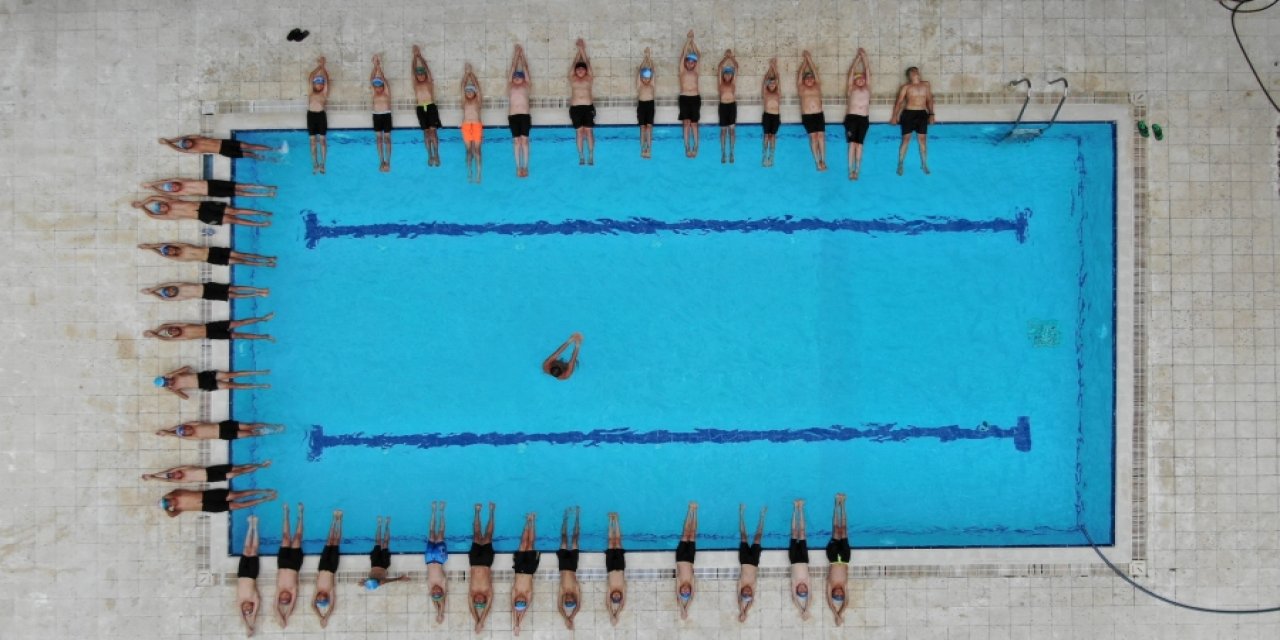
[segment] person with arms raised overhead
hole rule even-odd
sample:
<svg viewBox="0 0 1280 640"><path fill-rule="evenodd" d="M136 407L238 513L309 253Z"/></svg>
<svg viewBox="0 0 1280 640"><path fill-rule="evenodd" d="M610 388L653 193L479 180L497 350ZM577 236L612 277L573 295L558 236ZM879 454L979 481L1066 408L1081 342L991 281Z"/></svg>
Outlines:
<svg viewBox="0 0 1280 640"><path fill-rule="evenodd" d="M518 550L513 554L513 570L515 575L511 591L513 628L514 635L519 635L524 617L533 602L533 577L539 566L540 554L534 547L536 543L536 513L528 513L526 517L525 525Z"/></svg>
<svg viewBox="0 0 1280 640"><path fill-rule="evenodd" d="M468 579L469 593L469 608L475 624L475 634L483 631L485 621L492 609L493 594L492 573L492 566L495 554L492 542L494 529L494 518L495 504L490 502L488 506L488 520L486 528L481 529L481 510L482 506L479 502L474 505L473 532L473 540L469 553L470 574Z"/></svg>
<svg viewBox="0 0 1280 640"><path fill-rule="evenodd" d="M192 283L170 282L141 290L143 294L153 295L163 301L203 300L218 301L256 297L268 297L269 289L213 282L201 283Z"/></svg>
<svg viewBox="0 0 1280 640"><path fill-rule="evenodd" d="M581 609L581 588L576 575L579 557L580 521L580 506L570 509L566 509L563 518L560 539L560 547L557 552L558 567L560 576L560 583L557 603L557 608L569 630L574 630L574 619ZM568 526L570 510L574 513L574 522L572 538L569 537Z"/></svg>
<svg viewBox="0 0 1280 640"><path fill-rule="evenodd" d="M263 339L275 342L272 336L264 334L244 333L234 331L242 327L269 320L274 317L274 312L265 316L235 321L216 321L202 324L180 323L170 323L162 325L153 330L144 331L144 336L166 341L175 341L201 339L220 340L252 340Z"/></svg>
<svg viewBox="0 0 1280 640"><path fill-rule="evenodd" d="M224 180L188 180L177 178L168 178L160 180L144 183L141 186L163 194L175 196L204 196L221 198L244 197L275 197L277 188L275 186L241 183Z"/></svg>
<svg viewBox="0 0 1280 640"><path fill-rule="evenodd" d="M308 95L308 103L306 120L312 160L312 172L324 174L327 157L327 131L328 127L326 107L330 89L330 79L325 65L326 60L323 56L317 59L317 66L309 76L311 90Z"/></svg>
<svg viewBox="0 0 1280 640"><path fill-rule="evenodd" d="M229 441L244 438L277 434L284 431L284 425L261 423L244 423L230 419L217 422L189 421L167 429L160 430L155 432L158 436L197 440L220 440Z"/></svg>
<svg viewBox="0 0 1280 640"><path fill-rule="evenodd" d="M336 606L336 572L338 571L341 554L342 528L342 510L334 510L326 542L321 554L316 574L316 588L312 603L312 607L319 619L321 627L325 628Z"/></svg>
<svg viewBox="0 0 1280 640"><path fill-rule="evenodd" d="M693 158L697 155L699 143L699 124L702 99L700 94L698 68L700 53L694 40L694 32L690 29L681 53L678 74L680 91L678 99L679 113L678 118L682 124L686 157Z"/></svg>
<svg viewBox="0 0 1280 640"><path fill-rule="evenodd" d="M616 512L609 513L608 544L605 555L606 567L606 608L612 625L617 626L622 612L626 604L626 595L627 589L625 573L626 564L619 518Z"/></svg>
<svg viewBox="0 0 1280 640"><path fill-rule="evenodd" d="M432 501L427 545L425 556L429 597L436 611L436 624L442 623L447 609L447 579L444 567L448 560L448 553L445 535L445 501Z"/></svg>
<svg viewBox="0 0 1280 640"><path fill-rule="evenodd" d="M916 134L921 161L921 167L924 174L930 173L927 163L927 131L929 125L935 123L934 102L930 83L922 80L919 69L913 66L906 70L907 82L900 87L890 124L900 124L901 134L897 171L898 176L903 174L903 165L912 134Z"/></svg>
<svg viewBox="0 0 1280 640"><path fill-rule="evenodd" d="M782 96L780 78L776 57L770 59L768 69L762 81L762 155L762 166L767 167L773 166L776 147L777 134L781 124L780 113L780 108Z"/></svg>
<svg viewBox="0 0 1280 640"><path fill-rule="evenodd" d="M579 164L594 165L594 142L595 110L592 93L594 77L584 40L580 38L575 42L576 50L569 73L569 81L571 90L570 103L570 118L575 131L576 142L579 158ZM584 156L584 144L586 148Z"/></svg>
<svg viewBox="0 0 1280 640"><path fill-rule="evenodd" d="M389 172L391 167L391 161L392 101L390 88L382 68L380 56L375 54L372 59L373 67L370 77L370 84L372 91L372 125L375 132L379 159L379 170L383 172Z"/></svg>
<svg viewBox="0 0 1280 640"><path fill-rule="evenodd" d="M530 151L529 147L531 127L530 103L531 99L531 75L526 57L521 46L516 44L508 74L507 92L509 105L508 121L512 139L517 177L527 177Z"/></svg>
<svg viewBox="0 0 1280 640"><path fill-rule="evenodd" d="M268 460L261 463L241 465L222 464L205 467L189 465L174 467L155 473L142 475L142 480L153 480L174 483L211 483L224 482L238 476L245 475L270 466L272 461Z"/></svg>
<svg viewBox="0 0 1280 640"><path fill-rule="evenodd" d="M229 207L227 203L218 201L208 200L197 202L162 196L152 196L143 201L135 201L130 204L135 208L141 209L150 219L175 221L182 220L196 220L209 225L218 226L225 224L261 227L269 226L271 222L255 219L261 217L270 217L271 213L264 211Z"/></svg>
<svg viewBox="0 0 1280 640"><path fill-rule="evenodd" d="M252 637L256 631L256 624L261 602L259 589L256 582L260 571L258 523L257 516L250 515L247 520L248 526L237 573L237 607L241 620L245 626L248 637Z"/></svg>
<svg viewBox="0 0 1280 640"><path fill-rule="evenodd" d="M646 47L645 56L637 72L637 121L640 128L641 158L651 158L653 127L656 109L654 79L655 68L651 56L651 49Z"/></svg>
<svg viewBox="0 0 1280 640"><path fill-rule="evenodd" d="M825 161L825 118L821 88L821 84L816 67L812 60L810 52L806 50L802 54L802 61L797 70L797 91L800 99L802 123L809 138L810 148L818 171L825 171L827 167Z"/></svg>
<svg viewBox="0 0 1280 640"><path fill-rule="evenodd" d="M242 158L261 159L262 155L256 152L273 150L269 146L247 143L232 139L223 139L213 138L197 135L189 135L171 139L160 138L159 142L178 152L193 154L219 155L234 159Z"/></svg>
<svg viewBox="0 0 1280 640"><path fill-rule="evenodd" d="M413 83L415 99L415 113L424 138L424 144L426 149L428 166L440 166L438 138L438 130L441 126L438 109L434 99L435 85L428 63L421 53L419 46L413 45Z"/></svg>
<svg viewBox="0 0 1280 640"><path fill-rule="evenodd" d="M691 501L688 506L680 540L676 549L676 597L681 619L687 619L689 606L695 594L696 584L694 570L698 521L698 503Z"/></svg>
<svg viewBox="0 0 1280 640"><path fill-rule="evenodd" d="M844 122L848 152L849 180L858 180L865 137L869 128L869 105L871 97L869 64L865 50L859 47L855 58L849 67L846 85L847 101L847 110Z"/></svg>
<svg viewBox="0 0 1280 640"><path fill-rule="evenodd" d="M810 616L808 609L810 601L810 581L806 526L804 512L805 500L797 499L793 503L790 539L788 554L791 567L791 591L792 601L799 610L803 620L808 620Z"/></svg>
<svg viewBox="0 0 1280 640"><path fill-rule="evenodd" d="M287 628L288 621L297 604L298 594L298 577L304 558L302 548L304 509L302 502L298 504L298 520L296 529L291 534L289 506L283 503L282 535L277 557L277 591L275 601L275 612L282 628Z"/></svg>
<svg viewBox="0 0 1280 640"><path fill-rule="evenodd" d="M155 251L160 256L179 262L201 262L219 266L234 265L257 267L276 267L276 258L255 254L238 252L226 247L201 247L185 243L173 242L163 243L145 243L137 245L139 249Z"/></svg>
<svg viewBox="0 0 1280 640"><path fill-rule="evenodd" d="M542 365L543 372L559 380L567 380L572 376L576 368L583 338L580 333L575 332L558 349L545 359ZM561 359L562 354L572 346L572 351L568 359Z"/></svg>
<svg viewBox="0 0 1280 640"><path fill-rule="evenodd" d="M727 160L730 164L734 163L734 151L736 144L736 128L737 114L736 91L736 72L739 65L730 48L725 53L718 66L718 89L719 101L718 114L720 130L721 162L726 164L726 142L728 147Z"/></svg>
<svg viewBox="0 0 1280 640"><path fill-rule="evenodd" d="M826 555L829 562L827 581L827 602L835 617L835 625L840 626L843 622L843 616L847 603L848 566L851 556L851 551L848 539L847 516L845 509L846 495L838 492L835 497L832 520L832 536L826 548Z"/></svg>
<svg viewBox="0 0 1280 640"><path fill-rule="evenodd" d="M739 516L740 528L740 544L738 554L741 567L737 590L737 598L739 613L738 619L741 623L746 621L748 613L755 601L757 595L757 586L758 568L762 549L761 542L763 534L767 507L761 509L758 525L751 543L748 544L745 516L746 504L740 504Z"/></svg>
<svg viewBox="0 0 1280 640"><path fill-rule="evenodd" d="M466 162L469 182L479 184L482 179L482 153L483 131L482 116L483 100L479 81L470 64L466 62L461 82L463 91L461 132L466 149Z"/></svg>

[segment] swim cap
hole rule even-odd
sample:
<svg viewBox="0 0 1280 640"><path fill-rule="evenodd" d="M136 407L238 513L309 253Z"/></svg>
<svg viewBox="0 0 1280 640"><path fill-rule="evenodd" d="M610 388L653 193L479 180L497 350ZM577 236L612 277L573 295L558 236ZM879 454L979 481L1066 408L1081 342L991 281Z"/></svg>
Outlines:
<svg viewBox="0 0 1280 640"><path fill-rule="evenodd" d="M730 66L726 66L725 68L724 66L722 73L727 74L733 74L735 70L734 67Z"/></svg>
<svg viewBox="0 0 1280 640"><path fill-rule="evenodd" d="M160 214L164 203L153 201L146 204L145 208L155 214Z"/></svg>
<svg viewBox="0 0 1280 640"><path fill-rule="evenodd" d="M696 53L690 52L690 53L686 55L686 61L691 61L695 62L698 60L698 56Z"/></svg>
<svg viewBox="0 0 1280 640"><path fill-rule="evenodd" d="M640 70L640 76L647 79L652 77L653 73L652 69L648 68L649 67L645 67Z"/></svg>
<svg viewBox="0 0 1280 640"><path fill-rule="evenodd" d="M178 145L180 148L187 149L192 147L194 143L190 139L186 138L179 139Z"/></svg>
<svg viewBox="0 0 1280 640"><path fill-rule="evenodd" d="M746 603L749 603L753 601L753 597L748 595L741 595L741 600Z"/></svg>
<svg viewBox="0 0 1280 640"><path fill-rule="evenodd" d="M318 75L313 78L312 82L315 84L325 84L326 82L325 77L321 75Z"/></svg>
<svg viewBox="0 0 1280 640"><path fill-rule="evenodd" d="M832 599L837 602L843 602L845 598L844 597L843 595L836 594L832 594Z"/></svg>
<svg viewBox="0 0 1280 640"><path fill-rule="evenodd" d="M372 578L369 578L363 582L366 589L371 591L376 589L380 586L380 582L376 579Z"/></svg>
<svg viewBox="0 0 1280 640"><path fill-rule="evenodd" d="M517 611L524 611L529 607L525 601L517 601L514 605L514 609Z"/></svg>
<svg viewBox="0 0 1280 640"><path fill-rule="evenodd" d="M517 70L513 72L513 78L521 78L521 79L525 77L525 72L521 70Z"/></svg>
<svg viewBox="0 0 1280 640"><path fill-rule="evenodd" d="M169 193L175 191L177 187L177 183L172 181L168 181L161 184L161 189Z"/></svg>
<svg viewBox="0 0 1280 640"><path fill-rule="evenodd" d="M169 511L171 504L169 498L163 496L159 501L159 507L165 511Z"/></svg>
<svg viewBox="0 0 1280 640"><path fill-rule="evenodd" d="M376 76L371 82L374 87L380 87L384 86L384 82L382 78Z"/></svg>
<svg viewBox="0 0 1280 640"><path fill-rule="evenodd" d="M483 610L487 605L487 603L485 602L474 602L474 607L479 610Z"/></svg>
<svg viewBox="0 0 1280 640"><path fill-rule="evenodd" d="M163 245L160 249L160 253L165 256L172 255L176 252L175 248L168 245Z"/></svg>
<svg viewBox="0 0 1280 640"><path fill-rule="evenodd" d="M152 381L156 387L165 387L167 380L167 378L163 376L158 376Z"/></svg>
<svg viewBox="0 0 1280 640"><path fill-rule="evenodd" d="M440 601L443 599L444 595L443 593L432 593L430 597L434 601Z"/></svg>
<svg viewBox="0 0 1280 640"><path fill-rule="evenodd" d="M169 289L177 287L161 287L157 292L158 295L163 298L170 298L177 294L175 293L169 293Z"/></svg>
<svg viewBox="0 0 1280 640"><path fill-rule="evenodd" d="M194 434L194 428L187 425L180 425L176 428L175 432L178 436L183 437L189 436Z"/></svg>
<svg viewBox="0 0 1280 640"><path fill-rule="evenodd" d="M476 93L477 89L475 85L473 84L468 84L464 87L465 92Z"/></svg>
<svg viewBox="0 0 1280 640"><path fill-rule="evenodd" d="M426 68L424 67L416 67L415 70L415 74L418 75L426 75Z"/></svg>
<svg viewBox="0 0 1280 640"><path fill-rule="evenodd" d="M802 78L814 78L815 76L813 72L811 71L807 71L803 74Z"/></svg>
<svg viewBox="0 0 1280 640"><path fill-rule="evenodd" d="M563 605L565 609L576 609L577 605L576 601L565 601Z"/></svg>
<svg viewBox="0 0 1280 640"><path fill-rule="evenodd" d="M315 601L316 606L321 607L327 607L331 601L328 598L322 597L318 597Z"/></svg>
<svg viewBox="0 0 1280 640"><path fill-rule="evenodd" d="M807 600L809 598L809 594L807 592L802 594L798 593L796 594L799 599L803 601L803 600Z"/></svg>
<svg viewBox="0 0 1280 640"><path fill-rule="evenodd" d="M685 594L687 593L678 592L678 598L682 601L687 601L691 599L692 593Z"/></svg>

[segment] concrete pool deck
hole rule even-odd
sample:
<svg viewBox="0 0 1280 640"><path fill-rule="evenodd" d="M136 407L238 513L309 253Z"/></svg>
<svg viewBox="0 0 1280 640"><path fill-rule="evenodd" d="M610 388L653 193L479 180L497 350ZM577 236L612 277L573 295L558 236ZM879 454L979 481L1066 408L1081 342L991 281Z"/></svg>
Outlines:
<svg viewBox="0 0 1280 640"><path fill-rule="evenodd" d="M464 59L472 61L489 87L505 69L513 41L524 41L544 96L559 95L574 37L586 37L598 69L597 95L621 99L631 96L631 71L645 46L654 46L661 92L673 93L674 57L688 27L696 28L705 59L732 45L742 61L744 94L752 95L767 58L778 54L786 87L801 48L814 50L830 99L858 45L871 53L877 98L887 98L901 68L918 63L951 105L964 95L1001 96L1012 79L1069 77L1074 93L1131 97L1168 137L1138 146L1145 162L1133 177L1148 214L1133 255L1145 292L1134 311L1146 321L1145 344L1135 344L1135 380L1148 400L1133 416L1146 442L1145 484L1132 486L1146 500L1139 581L1164 594L1204 605L1238 607L1280 605L1280 469L1276 371L1277 121L1236 49L1225 12L1210 0L977 2L642 2L599 4L539 2L434 6L391 0L370 5L173 2L160 8L134 1L29 3L1 0L4 72L0 88L0 253L4 335L0 339L0 450L7 454L0 519L0 623L6 637L241 637L230 588L216 574L197 571L221 516L168 519L153 506L164 488L138 482L142 472L201 461L209 453L194 444L154 438L151 431L199 415L202 401L181 402L148 386L151 376L204 358L207 347L144 342L140 331L166 320L196 320L197 308L143 300L136 290L163 281L195 278L195 267L168 263L132 248L137 242L204 239L194 226L151 223L127 207L144 179L199 175L200 161L164 150L154 139L202 129L202 102L295 100L317 55L329 56L335 102L362 105L370 55L382 51L397 94L404 96L410 45L418 41L451 93ZM742 637L1082 638L1273 637L1280 632L1280 615L1223 617L1178 610L1146 598L1107 573L1046 560L1041 570L969 564L930 572L913 565L856 571L846 628L836 632L827 613L802 624L785 598L785 578L763 577L759 602L744 626L733 612L733 570L705 580L689 622L677 620L669 580L635 580L622 625L611 629L597 603L584 609L577 624L582 637ZM456 580L447 623L434 625L422 584L397 585L369 596L347 581L329 633L394 638L470 635ZM1277 58L1280 9L1238 20L1242 36L1273 94L1280 92ZM525 636L565 636L557 616L545 608L554 583L542 581ZM314 615L299 611L287 634L319 635ZM487 635L509 635L509 615L495 610ZM588 604L603 601L602 582L583 583ZM283 41L295 25L313 31L302 45ZM260 635L283 635L277 624L263 616ZM264 596L270 598L272 571L263 571Z"/></svg>

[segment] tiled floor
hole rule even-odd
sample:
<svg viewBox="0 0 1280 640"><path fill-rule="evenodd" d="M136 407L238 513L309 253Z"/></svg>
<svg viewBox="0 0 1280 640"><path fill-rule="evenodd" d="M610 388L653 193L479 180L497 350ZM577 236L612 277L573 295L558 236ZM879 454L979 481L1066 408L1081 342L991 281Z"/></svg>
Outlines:
<svg viewBox="0 0 1280 640"><path fill-rule="evenodd" d="M170 521L153 506L159 490L139 484L140 472L199 459L199 449L149 434L198 410L148 387L151 375L198 359L200 346L144 343L139 331L172 315L137 295L138 287L194 274L191 266L161 264L132 248L139 241L199 238L196 231L143 222L128 206L139 182L171 174L196 175L199 161L161 150L155 138L199 129L199 101L296 98L313 57L327 54L335 76L334 99L359 101L370 55L384 51L389 69L406 69L410 43L420 42L438 72L452 78L469 59L489 83L504 70L512 41L523 41L537 69L563 69L579 34L591 43L603 96L629 96L631 67L645 45L671 59L687 28L696 28L706 52L732 46L751 74L776 54L789 72L803 46L811 49L831 85L859 45L867 48L884 81L908 64L919 64L941 93L1000 93L1015 76L1067 77L1083 91L1127 92L1142 100L1169 137L1148 147L1147 344L1150 527L1144 583L1177 599L1222 606L1280 605L1280 435L1277 431L1277 121L1239 55L1224 11L1211 0L827 1L649 2L345 2L0 0L0 460L0 637L238 637L230 586L197 586L195 546L202 527L195 517ZM611 630L594 608L583 612L578 629L583 637L1266 638L1280 634L1280 616L1222 616L1183 611L1146 599L1111 576L1056 570L1049 576L863 579L854 594L855 611L840 632L823 615L801 625L782 600L782 582L767 579L754 617L742 626L732 616L732 582L710 583L690 623L676 621L667 582L636 582L624 624ZM367 596L349 587L329 633L387 637L466 635L459 597L442 632L429 619L422 590L406 584ZM1280 31L1279 9L1240 20L1241 32L1274 94L1280 91ZM526 636L566 635L549 613L534 611ZM300 611L289 634L318 634L313 617ZM301 25L313 32L303 45L284 42L287 29ZM495 611L491 634L506 635L507 617ZM275 622L262 620L263 635L281 634Z"/></svg>

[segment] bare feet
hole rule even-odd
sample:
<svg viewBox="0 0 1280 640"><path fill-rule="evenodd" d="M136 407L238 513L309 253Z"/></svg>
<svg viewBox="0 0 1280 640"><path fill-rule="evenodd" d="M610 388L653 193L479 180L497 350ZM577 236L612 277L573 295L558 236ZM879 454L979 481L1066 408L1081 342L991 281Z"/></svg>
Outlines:
<svg viewBox="0 0 1280 640"><path fill-rule="evenodd" d="M903 166L901 162L897 165L897 175L902 176L903 174Z"/></svg>
<svg viewBox="0 0 1280 640"><path fill-rule="evenodd" d="M930 171L927 165L927 164L922 163L921 167L923 172L925 175L929 175Z"/></svg>

